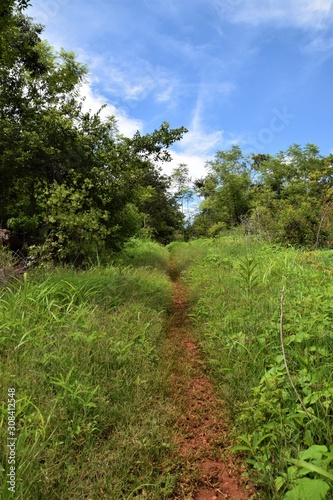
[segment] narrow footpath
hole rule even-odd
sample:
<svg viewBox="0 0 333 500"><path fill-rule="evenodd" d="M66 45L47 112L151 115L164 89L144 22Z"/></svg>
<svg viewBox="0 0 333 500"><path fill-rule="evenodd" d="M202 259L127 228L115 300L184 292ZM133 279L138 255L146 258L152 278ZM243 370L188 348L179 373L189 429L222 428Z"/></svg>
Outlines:
<svg viewBox="0 0 333 500"><path fill-rule="evenodd" d="M173 283L173 311L168 333L167 341L173 359L170 383L175 403L180 416L176 424L176 445L179 463L180 477L173 499L184 500L216 500L220 499L237 500L244 500L254 498L253 489L242 476L244 469L235 459L230 450L231 445L222 401L217 400L211 383L205 373L205 368L199 348L194 339L190 321L187 310L188 301L186 288L180 281L175 263L171 259L170 270L170 277Z"/></svg>

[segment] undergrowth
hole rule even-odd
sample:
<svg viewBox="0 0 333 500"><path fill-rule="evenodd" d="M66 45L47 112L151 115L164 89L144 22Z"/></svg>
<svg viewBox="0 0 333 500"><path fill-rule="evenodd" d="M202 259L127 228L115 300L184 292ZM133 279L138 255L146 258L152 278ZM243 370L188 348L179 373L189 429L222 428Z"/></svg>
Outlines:
<svg viewBox="0 0 333 500"><path fill-rule="evenodd" d="M166 272L168 267L168 251L159 245L149 242L131 241L115 264L79 272L62 268L26 275L0 291L0 313L1 405L0 409L1 477L0 498L37 499L104 498L117 500L141 496L143 498L167 498L176 483L173 474L164 470L164 462L172 447L169 430L171 416L165 396L167 390L164 368L161 362L160 348L166 317L171 301L171 285ZM7 442L8 434L8 389L15 389L16 485L15 496L8 490L9 471Z"/></svg>
<svg viewBox="0 0 333 500"><path fill-rule="evenodd" d="M220 238L196 240L188 243L174 243L169 247L182 271L182 279L188 284L192 303L191 314L198 340L201 344L218 391L226 402L237 443L234 450L248 462L251 477L257 486L259 498L268 499L302 500L332 498L333 472L333 327L333 253L329 251L304 252L300 250L271 245L231 234ZM290 376L301 401L297 397L287 373L280 337L280 328L283 332L283 344ZM285 288L283 304L280 296Z"/></svg>

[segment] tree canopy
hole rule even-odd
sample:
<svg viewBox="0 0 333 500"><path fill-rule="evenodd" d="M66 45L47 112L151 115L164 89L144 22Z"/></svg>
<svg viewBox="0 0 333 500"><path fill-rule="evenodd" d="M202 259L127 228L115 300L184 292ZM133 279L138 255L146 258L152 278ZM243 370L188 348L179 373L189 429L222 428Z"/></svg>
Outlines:
<svg viewBox="0 0 333 500"><path fill-rule="evenodd" d="M167 191L171 181L161 173L160 164L171 159L168 148L186 132L186 128L171 129L167 121L150 134L141 135L139 131L131 139L118 134L116 118L111 115L106 121L97 113L83 111L83 98L80 93L87 76L87 67L76 60L74 53L63 50L56 52L41 36L44 28L22 13L27 5L25 1L7 1L1 4L2 14L0 24L0 175L0 223L21 235L28 244L42 245L46 252L61 261L82 261L93 252L105 248L118 249L128 237L139 234L144 230L163 242L171 241L173 232L182 225L182 216L174 197Z"/></svg>
<svg viewBox="0 0 333 500"><path fill-rule="evenodd" d="M297 144L293 144L286 151L282 151L274 156L262 154L244 156L238 146L233 146L230 150L217 152L214 160L207 164L208 172L205 178L196 182L197 190L203 198L199 213L194 221L194 230L197 235L215 235L225 228L229 228L243 223L248 232L264 234L275 240L298 245L329 245L333 242L332 215L333 195L333 154L326 157L321 155L316 145L308 144L303 148Z"/></svg>

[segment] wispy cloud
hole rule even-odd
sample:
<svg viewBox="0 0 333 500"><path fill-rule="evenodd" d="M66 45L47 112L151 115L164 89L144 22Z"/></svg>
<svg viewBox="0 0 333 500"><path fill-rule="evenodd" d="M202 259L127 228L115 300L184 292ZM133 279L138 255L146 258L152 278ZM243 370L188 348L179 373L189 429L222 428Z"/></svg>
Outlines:
<svg viewBox="0 0 333 500"><path fill-rule="evenodd" d="M264 2L261 0L213 0L213 5L222 18L227 18L234 22L245 23L253 25L258 25L262 23L273 22L289 26L294 26L308 28L320 28L330 22L329 17L332 10L332 0L267 0Z"/></svg>
<svg viewBox="0 0 333 500"><path fill-rule="evenodd" d="M224 133L222 130L212 131L205 130L205 128L202 123L202 115L204 108L204 104L203 100L200 96L197 100L190 126L188 127L189 131L184 137L181 143L182 152L189 154L210 153L212 149L217 147L222 141Z"/></svg>
<svg viewBox="0 0 333 500"><path fill-rule="evenodd" d="M227 147L234 143L233 137L227 138L225 134L224 130L213 130L204 124L204 118L206 111L206 105L205 86L203 86L197 99L193 113L192 119L188 128L189 132L184 137L181 143L182 152L189 154L210 154L217 149Z"/></svg>
<svg viewBox="0 0 333 500"><path fill-rule="evenodd" d="M96 91L93 91L92 82L86 82L81 89L81 96L85 98L83 110L90 111L94 113L98 112L105 103L107 106L101 110L100 116L105 119L113 114L116 117L118 130L122 134L128 137L132 137L137 130L141 131L143 129L143 125L142 121L128 116L125 111L116 107L109 102L107 98Z"/></svg>
<svg viewBox="0 0 333 500"><path fill-rule="evenodd" d="M333 45L333 37L332 28L331 28L325 32L315 34L311 41L305 45L302 49L304 53L309 54L314 54L317 56L319 53L321 57L330 57L332 53Z"/></svg>
<svg viewBox="0 0 333 500"><path fill-rule="evenodd" d="M181 163L184 163L188 165L191 177L194 179L204 176L206 174L205 167L206 163L213 158L217 150L222 149L228 149L234 144L238 143L238 139L228 134L223 130L215 130L204 124L205 108L205 101L204 90L199 93L193 113L191 121L188 127L188 131L180 142L172 150L173 161L171 163L172 169ZM170 170L168 165L163 168Z"/></svg>
<svg viewBox="0 0 333 500"><path fill-rule="evenodd" d="M119 100L127 101L128 103L140 101L144 100L148 98L158 102L169 102L175 95L179 86L178 78L171 71L159 66L155 66L147 60L136 58L126 60L108 56L107 54L92 58L86 53L84 59L88 61L90 70L93 74L98 76L103 83L103 90L112 96L115 96Z"/></svg>

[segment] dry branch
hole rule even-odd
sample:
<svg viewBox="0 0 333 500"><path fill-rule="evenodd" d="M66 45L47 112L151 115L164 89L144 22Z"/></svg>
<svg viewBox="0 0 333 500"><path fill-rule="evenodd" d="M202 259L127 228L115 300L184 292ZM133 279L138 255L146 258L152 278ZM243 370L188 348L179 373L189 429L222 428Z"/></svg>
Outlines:
<svg viewBox="0 0 333 500"><path fill-rule="evenodd" d="M283 315L284 293L284 286L282 289L280 304L280 339L284 363L289 381L297 397L297 398L306 414L309 415L307 410L296 388L290 373L286 357L284 345L283 332Z"/></svg>

